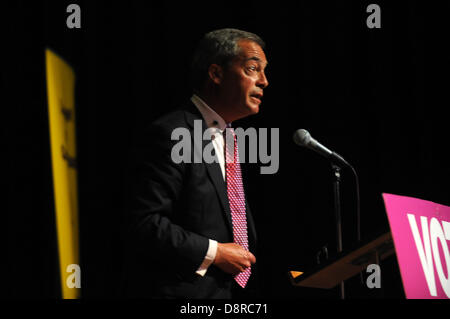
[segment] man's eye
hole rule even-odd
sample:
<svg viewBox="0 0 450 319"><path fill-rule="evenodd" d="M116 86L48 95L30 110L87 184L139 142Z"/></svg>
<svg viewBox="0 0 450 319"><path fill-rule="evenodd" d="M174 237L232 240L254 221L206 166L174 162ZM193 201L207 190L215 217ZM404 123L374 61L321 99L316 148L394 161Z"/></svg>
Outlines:
<svg viewBox="0 0 450 319"><path fill-rule="evenodd" d="M257 69L257 67L255 66L250 66L247 68L251 71L256 71Z"/></svg>

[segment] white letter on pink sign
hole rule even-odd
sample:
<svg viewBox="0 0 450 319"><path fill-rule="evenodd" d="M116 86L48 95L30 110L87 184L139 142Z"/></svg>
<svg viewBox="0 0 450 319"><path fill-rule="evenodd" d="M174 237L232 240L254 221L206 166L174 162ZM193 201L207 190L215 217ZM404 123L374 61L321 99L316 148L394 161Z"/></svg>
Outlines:
<svg viewBox="0 0 450 319"><path fill-rule="evenodd" d="M434 259L438 276L442 287L444 291L448 298L450 298L450 276L449 272L450 264L450 256L448 247L444 233L439 222L436 218L432 218L430 225L431 242L433 250ZM438 243L439 238L442 247L446 265L447 269L447 279L442 266L442 262L440 257ZM443 226L446 228L449 226Z"/></svg>
<svg viewBox="0 0 450 319"><path fill-rule="evenodd" d="M414 214L407 214L409 222L413 235L419 256L428 286L431 296L435 296L437 295L435 282L434 277L433 257L431 251L430 239L428 227L427 218L423 216L421 217L423 244L419 233Z"/></svg>

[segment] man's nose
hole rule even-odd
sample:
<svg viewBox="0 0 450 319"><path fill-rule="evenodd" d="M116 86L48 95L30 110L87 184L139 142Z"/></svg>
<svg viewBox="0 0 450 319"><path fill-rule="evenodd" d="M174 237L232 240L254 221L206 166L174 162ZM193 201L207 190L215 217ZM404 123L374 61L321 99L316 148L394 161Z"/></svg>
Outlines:
<svg viewBox="0 0 450 319"><path fill-rule="evenodd" d="M255 84L259 87L263 89L267 87L269 84L269 83L266 76L264 72L261 72L257 83Z"/></svg>

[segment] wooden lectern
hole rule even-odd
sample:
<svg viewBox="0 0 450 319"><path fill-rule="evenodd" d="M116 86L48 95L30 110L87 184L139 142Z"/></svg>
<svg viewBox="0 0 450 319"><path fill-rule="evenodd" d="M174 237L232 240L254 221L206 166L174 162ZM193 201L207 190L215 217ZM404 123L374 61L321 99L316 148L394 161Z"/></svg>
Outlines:
<svg viewBox="0 0 450 319"><path fill-rule="evenodd" d="M339 284L366 269L369 264L379 264L380 261L395 253L392 237L390 231L369 242L360 244L357 248L350 251L344 251L338 254L335 258L324 263L309 271L289 271L288 274L293 285L296 286L329 289L333 288Z"/></svg>

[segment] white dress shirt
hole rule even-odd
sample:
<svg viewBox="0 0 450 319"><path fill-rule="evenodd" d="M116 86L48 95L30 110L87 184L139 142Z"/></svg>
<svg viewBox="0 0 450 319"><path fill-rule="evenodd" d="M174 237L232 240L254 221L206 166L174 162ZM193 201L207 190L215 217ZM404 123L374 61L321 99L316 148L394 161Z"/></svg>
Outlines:
<svg viewBox="0 0 450 319"><path fill-rule="evenodd" d="M191 98L191 100L201 114L212 134L212 142L217 156L224 180L225 180L225 166L224 143L223 133L226 127L226 124L224 120L198 96L194 94ZM208 268L214 260L217 252L217 241L209 239L209 246L205 258L196 273L202 276L204 276Z"/></svg>

